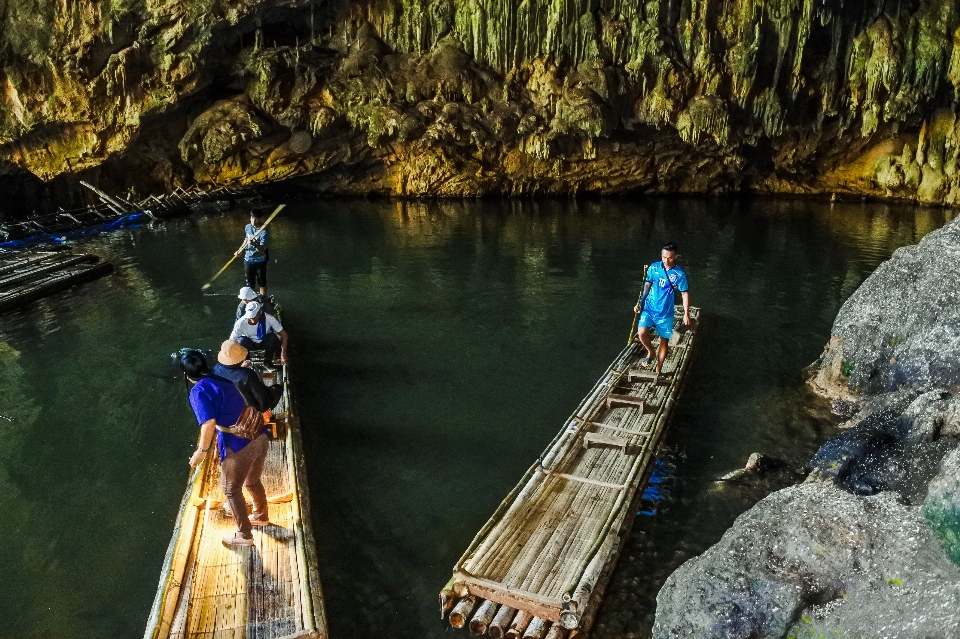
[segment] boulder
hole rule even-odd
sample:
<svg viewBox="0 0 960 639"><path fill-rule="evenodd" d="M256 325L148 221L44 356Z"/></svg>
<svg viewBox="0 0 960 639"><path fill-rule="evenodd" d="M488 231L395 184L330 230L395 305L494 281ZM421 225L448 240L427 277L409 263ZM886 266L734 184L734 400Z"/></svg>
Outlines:
<svg viewBox="0 0 960 639"><path fill-rule="evenodd" d="M657 611L653 637L665 639L679 637L750 639L819 636L928 637L955 636L960 630L960 568L951 562L925 520L922 507L905 505L891 492L866 498L858 497L828 483L808 483L775 492L742 515L718 543L700 556L688 561L669 577L657 598Z"/></svg>
<svg viewBox="0 0 960 639"><path fill-rule="evenodd" d="M831 339L819 361L818 371L812 381L816 390L829 397L861 397L884 393L906 387L921 389L954 388L960 383L960 282L955 268L960 258L960 218L925 236L918 245L900 248L866 280L843 305L833 325Z"/></svg>

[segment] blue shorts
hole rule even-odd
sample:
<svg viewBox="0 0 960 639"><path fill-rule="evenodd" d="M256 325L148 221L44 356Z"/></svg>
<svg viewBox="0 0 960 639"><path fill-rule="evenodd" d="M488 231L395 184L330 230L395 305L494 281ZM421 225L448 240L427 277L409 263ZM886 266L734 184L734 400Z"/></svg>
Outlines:
<svg viewBox="0 0 960 639"><path fill-rule="evenodd" d="M670 339L673 333L673 325L674 319L672 315L666 318L656 318L645 310L640 316L638 323L638 328L647 327L655 327L655 333L663 339Z"/></svg>

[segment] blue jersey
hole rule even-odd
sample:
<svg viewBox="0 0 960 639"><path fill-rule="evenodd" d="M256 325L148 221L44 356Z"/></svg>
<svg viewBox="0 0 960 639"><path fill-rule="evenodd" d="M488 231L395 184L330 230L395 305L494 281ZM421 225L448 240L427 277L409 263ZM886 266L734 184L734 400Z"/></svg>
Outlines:
<svg viewBox="0 0 960 639"><path fill-rule="evenodd" d="M267 231L263 231L245 248L245 261L254 263L266 261ZM258 231L251 223L245 226L245 236L247 240L251 240Z"/></svg>
<svg viewBox="0 0 960 639"><path fill-rule="evenodd" d="M667 271L662 261L651 264L647 271L645 281L651 283L651 287L642 310L647 312L651 317L657 320L673 319L675 305L674 292L688 292L688 286L686 274L680 267L675 266Z"/></svg>

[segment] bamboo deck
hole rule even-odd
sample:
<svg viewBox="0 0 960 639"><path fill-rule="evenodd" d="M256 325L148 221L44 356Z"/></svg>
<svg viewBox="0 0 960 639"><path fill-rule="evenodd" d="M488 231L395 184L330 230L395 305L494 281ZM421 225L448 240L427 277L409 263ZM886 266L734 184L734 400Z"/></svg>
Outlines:
<svg viewBox="0 0 960 639"><path fill-rule="evenodd" d="M481 530L456 565L451 580L440 593L441 615L449 614L450 625L459 628L469 624L471 632L513 639L560 639L588 633L609 578L631 524L689 362L700 309L690 309L694 324L686 331L682 324L682 308L676 308L674 337L663 370L665 376L658 380L637 372L645 349L634 341L621 352L546 449Z"/></svg>
<svg viewBox="0 0 960 639"><path fill-rule="evenodd" d="M164 562L159 587L143 639L265 639L296 638L327 639L328 633L314 540L310 522L308 495L298 421L291 405L287 365L277 373L287 380L282 400L274 410L274 415L286 415L286 433L271 441L262 479L268 494L270 526L253 529L255 546L228 550L221 541L224 534L237 530L233 519L222 512L223 497L215 446L193 474L183 498L173 534Z"/></svg>
<svg viewBox="0 0 960 639"><path fill-rule="evenodd" d="M63 251L21 251L0 253L0 312L15 309L40 298L82 282L97 278L112 271L112 265L100 262L96 255L74 253L68 249Z"/></svg>

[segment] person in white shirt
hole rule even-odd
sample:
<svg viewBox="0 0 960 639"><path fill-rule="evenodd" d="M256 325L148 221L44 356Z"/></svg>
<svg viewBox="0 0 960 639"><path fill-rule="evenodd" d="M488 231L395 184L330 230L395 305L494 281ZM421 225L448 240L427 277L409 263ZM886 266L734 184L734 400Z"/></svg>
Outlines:
<svg viewBox="0 0 960 639"><path fill-rule="evenodd" d="M262 311L260 303L253 301L247 304L244 315L235 322L229 339L235 340L250 351L264 351L266 364L272 367L278 348L280 352L280 364L287 365L287 353L288 335L279 321L273 316Z"/></svg>

